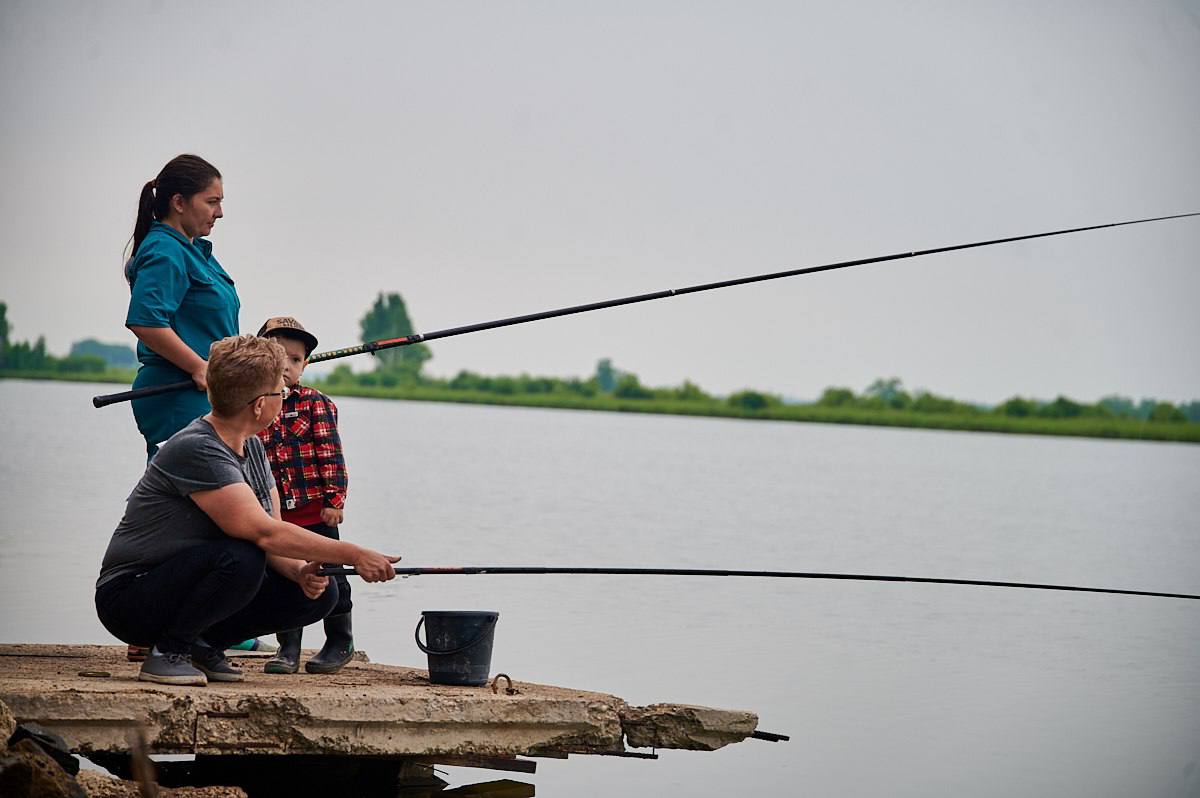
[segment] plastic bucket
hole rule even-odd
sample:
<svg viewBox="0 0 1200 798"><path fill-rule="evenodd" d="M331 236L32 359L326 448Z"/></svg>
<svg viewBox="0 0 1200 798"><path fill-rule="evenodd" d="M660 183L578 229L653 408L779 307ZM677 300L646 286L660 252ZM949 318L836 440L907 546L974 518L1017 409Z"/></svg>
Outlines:
<svg viewBox="0 0 1200 798"><path fill-rule="evenodd" d="M486 684L490 670L495 627L499 612L489 611L422 611L414 635L418 647L428 655L428 669L430 682L435 684L480 686ZM425 624L427 642L421 641L421 626Z"/></svg>

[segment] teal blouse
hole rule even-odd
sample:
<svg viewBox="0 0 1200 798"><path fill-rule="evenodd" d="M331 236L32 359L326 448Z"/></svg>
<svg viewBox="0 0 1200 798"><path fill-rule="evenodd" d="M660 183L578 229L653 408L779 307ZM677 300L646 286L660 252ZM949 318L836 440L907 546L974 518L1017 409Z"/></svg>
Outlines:
<svg viewBox="0 0 1200 798"><path fill-rule="evenodd" d="M238 334L240 305L234 282L213 256L211 242L200 237L192 241L167 224L155 221L125 270L132 291L125 326L170 327L199 356L207 360L212 342ZM174 379L187 378L185 374L140 341L137 346L138 359L145 366L177 373Z"/></svg>

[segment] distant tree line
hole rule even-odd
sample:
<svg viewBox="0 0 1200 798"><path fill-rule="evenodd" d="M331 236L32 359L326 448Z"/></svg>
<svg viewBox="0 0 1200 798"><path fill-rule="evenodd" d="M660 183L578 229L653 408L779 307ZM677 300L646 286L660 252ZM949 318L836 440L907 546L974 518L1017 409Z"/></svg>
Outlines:
<svg viewBox="0 0 1200 798"><path fill-rule="evenodd" d="M723 397L711 395L689 380L672 387L644 386L635 374L618 369L608 358L600 360L589 378L564 378L527 375L490 376L464 370L447 380L423 374L423 367L434 355L424 343L378 351L376 370L355 373L348 364L339 365L319 383L328 388L417 389L429 396L477 395L536 401L566 399L572 403L609 400L637 402L641 406L712 408L714 412L756 415L805 406L851 414L880 414L884 416L948 416L966 419L1002 418L1037 420L1078 419L1098 421L1127 420L1155 423L1200 422L1200 400L1177 405L1148 397L1136 402L1123 396L1108 396L1093 404L1077 402L1061 395L1050 402L1015 396L992 408L941 396L925 390L907 391L898 377L876 379L860 395L846 387L828 387L815 403L788 402L779 395L748 389ZM10 341L6 305L0 302L0 371L83 373L102 373L111 368L129 368L137 365L133 348L125 345L100 343L92 338L75 343L65 359L46 353L44 336L31 343ZM398 293L381 293L359 322L362 342L409 336L415 332L404 301Z"/></svg>
<svg viewBox="0 0 1200 798"><path fill-rule="evenodd" d="M376 370L358 374L343 363L321 382L328 387L409 388L504 397L555 397L585 399L643 400L648 403L681 402L726 406L739 411L759 412L790 404L776 394L747 389L721 398L708 393L689 380L675 387L652 387L643 385L635 374L617 369L608 358L598 361L594 373L586 379L522 375L514 376L489 376L464 369L448 380L424 375L423 367L433 356L424 343L380 352ZM860 395L845 387L827 387L813 407L886 413L963 416L1002 416L1017 419L1128 419L1152 422L1200 422L1200 400L1178 405L1153 399L1134 400L1118 396L1107 397L1094 404L1079 403L1061 395L1050 402L1014 396L995 407L986 407L924 391L908 392L898 377L876 379ZM410 335L414 332L404 301L398 294L380 294L360 323L363 342Z"/></svg>
<svg viewBox="0 0 1200 798"><path fill-rule="evenodd" d="M89 338L73 343L69 352L69 357L82 357L93 356L100 357L110 368L135 368L139 365L134 347L124 344L115 344L103 343L93 338Z"/></svg>
<svg viewBox="0 0 1200 798"><path fill-rule="evenodd" d="M1125 419L1154 422L1200 422L1200 400L1176 405L1168 402L1147 398L1135 403L1132 399L1115 395L1104 398L1094 404L1077 402L1061 395L1050 402L1015 396L992 408L967 403L921 391L911 394L903 389L900 378L877 379L859 396L847 388L827 388L816 404L820 406L938 414L977 415L990 413L1015 418L1066 419Z"/></svg>
<svg viewBox="0 0 1200 798"><path fill-rule="evenodd" d="M11 326L7 319L7 304L0 301L0 372L53 372L67 374L103 373L110 368L128 368L136 365L136 358L131 347L112 344L103 344L93 339L77 342L66 357L57 357L47 352L44 336L39 336L32 344L28 341L15 341L10 339Z"/></svg>

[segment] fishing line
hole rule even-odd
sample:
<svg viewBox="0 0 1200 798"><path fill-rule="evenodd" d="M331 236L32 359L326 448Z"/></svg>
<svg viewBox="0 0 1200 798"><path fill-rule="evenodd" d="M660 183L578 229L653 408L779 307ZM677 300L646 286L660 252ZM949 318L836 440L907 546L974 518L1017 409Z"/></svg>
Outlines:
<svg viewBox="0 0 1200 798"><path fill-rule="evenodd" d="M858 259L737 278L590 303L456 327L424 334L417 333L404 337L377 340L359 345L315 354L309 358L310 364L409 345L491 329L643 302L759 282L967 249L1130 225L1200 216L1200 212L1194 212L1058 230ZM169 392L191 389L195 386L191 380L93 397L92 404L97 408L112 404Z"/></svg>
<svg viewBox="0 0 1200 798"><path fill-rule="evenodd" d="M786 578L855 581L898 582L998 587L1127 595L1200 600L1200 595L1152 591L1101 588L1065 585L1000 581L866 574L778 571L659 568L530 567L482 566L459 567L411 567L394 569L398 576L443 575L535 575L558 574L585 575L635 575ZM324 576L357 576L357 570L349 567L322 567L317 573Z"/></svg>

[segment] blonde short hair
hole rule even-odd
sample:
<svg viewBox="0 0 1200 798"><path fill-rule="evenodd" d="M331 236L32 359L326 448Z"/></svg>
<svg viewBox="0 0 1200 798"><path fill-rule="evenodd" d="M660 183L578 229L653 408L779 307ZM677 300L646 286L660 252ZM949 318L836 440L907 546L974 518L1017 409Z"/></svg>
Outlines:
<svg viewBox="0 0 1200 798"><path fill-rule="evenodd" d="M225 338L214 343L210 347L207 371L208 398L215 414L227 417L234 416L258 395L275 389L281 379L286 361L286 352L276 341L251 335L239 335Z"/></svg>

